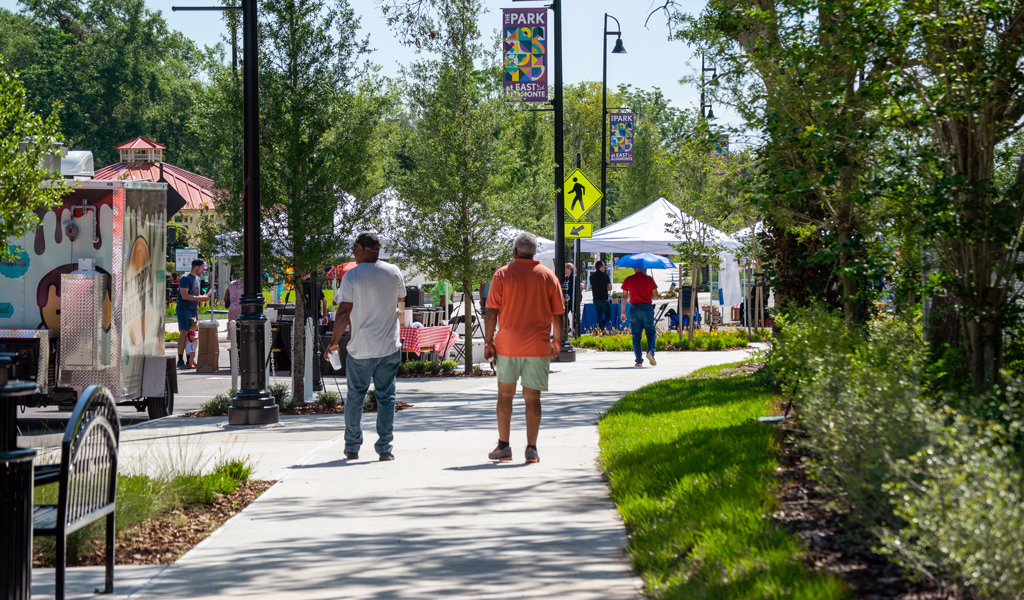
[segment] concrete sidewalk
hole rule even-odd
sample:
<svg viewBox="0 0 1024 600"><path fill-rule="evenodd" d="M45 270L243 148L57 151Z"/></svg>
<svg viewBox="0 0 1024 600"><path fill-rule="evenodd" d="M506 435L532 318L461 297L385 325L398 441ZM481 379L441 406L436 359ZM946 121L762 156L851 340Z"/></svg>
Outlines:
<svg viewBox="0 0 1024 600"><path fill-rule="evenodd" d="M544 415L539 440L540 464L524 465L525 431L521 397L516 397L512 439L515 461L497 464L485 458L497 439L494 413L496 382L488 378L467 389L467 379L399 381L398 398L415 406L396 415L395 462L379 463L373 449L373 415L364 415L364 443L359 461L344 461L343 418L339 415L282 418L282 427L226 431L222 419L164 419L123 431L122 462L128 470L153 470L159 462L208 467L222 457L250 456L256 464L256 477L278 479L276 486L167 569L117 567L117 597L194 599L228 597L318 599L526 598L591 599L641 598L641 585L623 551L627 539L597 464L597 418L627 392L657 380L683 375L697 368L743 359L747 351L710 353L660 353L658 367L634 368L631 353L580 353L576 363L552 365L551 390L543 395ZM69 598L92 598L98 569L73 569L68 584ZM52 571L37 571L33 580L33 596L42 597L52 588Z"/></svg>

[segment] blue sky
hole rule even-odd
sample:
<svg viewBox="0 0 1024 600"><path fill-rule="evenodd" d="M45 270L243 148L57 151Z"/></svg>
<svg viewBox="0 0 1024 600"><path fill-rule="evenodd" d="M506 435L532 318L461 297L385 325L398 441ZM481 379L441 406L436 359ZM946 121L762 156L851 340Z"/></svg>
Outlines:
<svg viewBox="0 0 1024 600"><path fill-rule="evenodd" d="M699 92L694 85L681 85L678 81L681 76L694 74L700 67L700 57L684 44L668 40L669 31L660 13L651 18L647 29L643 25L651 8L651 0L563 0L563 73L567 83L601 80L603 16L607 12L617 17L622 27L622 38L628 54L608 56L608 83L611 90L622 82L646 89L658 86L676 107L696 107L699 103ZM363 30L370 35L371 45L377 50L370 57L388 76L398 76L399 64L407 64L416 58L415 51L399 44L387 26L376 0L349 0L361 18ZM170 27L180 31L201 45L212 45L220 42L225 29L217 13L171 12L171 6L207 6L216 4L215 0L147 0L148 7L162 12ZM489 40L500 27L502 7L541 7L544 2L523 2L514 4L509 0L483 0L488 12L481 17L480 29ZM714 110L720 123L739 124L738 117L716 104ZM703 0L680 0L680 4L692 12L699 12L704 6ZM16 0L0 0L0 7L19 10ZM613 35L609 40L609 51L615 41ZM614 20L608 29L614 30Z"/></svg>

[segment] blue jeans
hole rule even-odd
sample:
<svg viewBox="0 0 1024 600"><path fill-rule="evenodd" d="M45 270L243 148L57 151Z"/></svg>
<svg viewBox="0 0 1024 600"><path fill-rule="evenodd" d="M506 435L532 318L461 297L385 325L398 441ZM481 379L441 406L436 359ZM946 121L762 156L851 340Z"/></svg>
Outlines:
<svg viewBox="0 0 1024 600"><path fill-rule="evenodd" d="M646 332L648 348L648 353L654 355L656 348L656 333L654 323L654 311L653 304L629 304L630 321L630 325L632 336L633 347L636 363L642 363L642 352L641 341L642 335Z"/></svg>
<svg viewBox="0 0 1024 600"><path fill-rule="evenodd" d="M612 318L612 310L610 302L607 300L594 300L593 302L595 310L597 326L601 331L608 331L608 325Z"/></svg>
<svg viewBox="0 0 1024 600"><path fill-rule="evenodd" d="M392 451L393 429L394 423L396 378L401 358L401 352L397 351L390 356L366 359L358 359L348 354L346 362L347 396L345 402L345 451L358 453L363 441L361 422L364 402L371 380L374 384L377 407L377 427L378 441L373 445L378 454Z"/></svg>

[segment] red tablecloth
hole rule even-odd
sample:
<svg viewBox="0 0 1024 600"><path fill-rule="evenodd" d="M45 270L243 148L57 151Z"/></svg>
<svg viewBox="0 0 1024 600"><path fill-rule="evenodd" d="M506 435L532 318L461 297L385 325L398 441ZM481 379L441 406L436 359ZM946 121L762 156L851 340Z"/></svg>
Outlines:
<svg viewBox="0 0 1024 600"><path fill-rule="evenodd" d="M428 348L437 352L446 353L451 346L458 340L458 335L452 332L449 326L419 327L400 327L400 335L403 341L402 351L413 352L419 354L421 349Z"/></svg>

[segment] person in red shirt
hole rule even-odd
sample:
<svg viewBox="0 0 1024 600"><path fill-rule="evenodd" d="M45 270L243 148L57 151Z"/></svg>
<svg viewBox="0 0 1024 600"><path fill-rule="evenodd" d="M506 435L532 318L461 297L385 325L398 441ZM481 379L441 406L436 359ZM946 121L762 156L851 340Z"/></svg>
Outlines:
<svg viewBox="0 0 1024 600"><path fill-rule="evenodd" d="M536 237L523 231L513 241L513 261L496 272L491 283L485 316L485 359L494 360L498 383L497 417L499 434L498 446L487 456L492 460L506 461L512 459L512 450L509 444L511 415L517 383L521 378L526 411L527 441L525 457L527 463L540 462L536 446L541 418L540 392L548 390L549 360L558 356L561 348L562 315L565 309L561 285L552 271L533 259L537 245ZM500 327L495 335L496 325Z"/></svg>
<svg viewBox="0 0 1024 600"><path fill-rule="evenodd" d="M655 280L650 276L646 274L644 269L634 269L634 274L626 278L622 285L622 300L624 307L628 300L631 333L635 358L635 367L643 367L641 337L646 332L648 348L647 359L652 366L657 364L655 357L656 343L656 332L654 322L654 313L653 300L659 297ZM622 310L621 320L626 321L626 311Z"/></svg>

